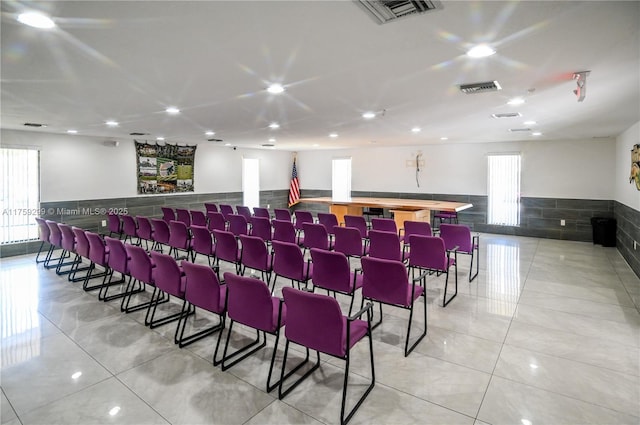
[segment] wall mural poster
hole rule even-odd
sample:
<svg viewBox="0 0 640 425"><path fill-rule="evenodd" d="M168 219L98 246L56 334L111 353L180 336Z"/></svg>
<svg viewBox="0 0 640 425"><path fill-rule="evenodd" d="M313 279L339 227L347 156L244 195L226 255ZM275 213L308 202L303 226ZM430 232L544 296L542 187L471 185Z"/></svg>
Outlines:
<svg viewBox="0 0 640 425"><path fill-rule="evenodd" d="M167 144L161 145L135 141L137 164L138 188L138 194L146 194L184 192L194 192L194 163L196 146L182 146Z"/></svg>
<svg viewBox="0 0 640 425"><path fill-rule="evenodd" d="M629 182L631 183L635 182L636 189L640 191L640 144L636 144L631 151L631 173L629 178Z"/></svg>

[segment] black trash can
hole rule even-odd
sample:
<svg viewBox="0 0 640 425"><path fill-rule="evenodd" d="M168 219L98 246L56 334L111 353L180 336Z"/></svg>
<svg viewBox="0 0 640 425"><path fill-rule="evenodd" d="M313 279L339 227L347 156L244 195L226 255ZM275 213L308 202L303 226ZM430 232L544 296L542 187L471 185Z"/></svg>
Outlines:
<svg viewBox="0 0 640 425"><path fill-rule="evenodd" d="M616 232L617 224L615 219L602 217L593 217L591 220L593 231L593 243L602 245L605 247L616 247Z"/></svg>

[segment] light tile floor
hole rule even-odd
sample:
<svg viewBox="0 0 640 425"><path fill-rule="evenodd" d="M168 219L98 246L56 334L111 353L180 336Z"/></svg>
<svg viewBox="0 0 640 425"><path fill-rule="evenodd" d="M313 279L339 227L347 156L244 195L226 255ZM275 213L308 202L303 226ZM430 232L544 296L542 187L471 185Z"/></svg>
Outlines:
<svg viewBox="0 0 640 425"><path fill-rule="evenodd" d="M469 257L460 256L459 295L445 308L441 308L443 277L428 278L428 335L407 359L402 352L408 314L386 307L384 324L374 331L376 386L351 422L355 424L640 424L640 282L616 250L586 243L482 234L479 277L471 283L467 282ZM180 350L173 342L174 323L152 330L144 326L144 312L121 314L118 301L98 302L96 292L85 293L79 285L36 264L33 255L3 259L0 263L1 375L1 424L306 424L338 424L343 362L323 355L320 369L282 401L264 390L273 338L269 338L269 347L225 372L211 365L217 334ZM355 348L352 364L353 391L349 400L354 401L368 378L367 343ZM214 318L199 312L193 328L205 327ZM245 343L248 329L233 334L233 345ZM277 365L281 365L284 342L280 341ZM278 279L278 290L288 282ZM343 308L348 306L346 297L341 298Z"/></svg>

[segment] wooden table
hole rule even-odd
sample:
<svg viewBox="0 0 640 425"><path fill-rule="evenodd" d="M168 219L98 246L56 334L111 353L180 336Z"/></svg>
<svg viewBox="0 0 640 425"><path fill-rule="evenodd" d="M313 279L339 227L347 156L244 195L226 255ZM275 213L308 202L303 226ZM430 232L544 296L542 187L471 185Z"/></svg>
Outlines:
<svg viewBox="0 0 640 425"><path fill-rule="evenodd" d="M362 215L364 207L374 207L390 209L394 214L394 219L399 230L404 227L404 221L423 221L430 222L431 210L457 212L473 207L471 203L465 203L446 201L390 198L378 198L356 197L346 201L335 201L329 197L319 197L317 198L302 198L299 202L308 203L330 204L330 213L335 214L339 223L344 223L344 215Z"/></svg>

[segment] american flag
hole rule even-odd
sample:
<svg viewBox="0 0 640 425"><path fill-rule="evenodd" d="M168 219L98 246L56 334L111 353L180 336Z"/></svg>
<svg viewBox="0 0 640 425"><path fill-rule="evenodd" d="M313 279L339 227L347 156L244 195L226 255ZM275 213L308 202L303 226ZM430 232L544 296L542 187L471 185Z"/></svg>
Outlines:
<svg viewBox="0 0 640 425"><path fill-rule="evenodd" d="M288 205L290 207L298 203L300 198L300 190L295 158L293 164L292 175L289 194Z"/></svg>

